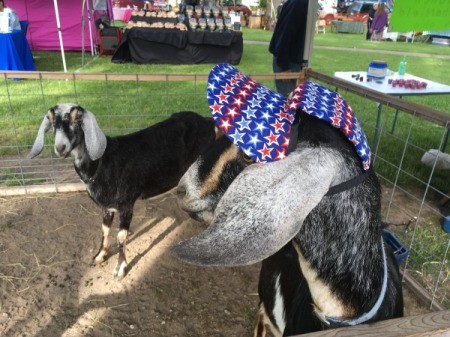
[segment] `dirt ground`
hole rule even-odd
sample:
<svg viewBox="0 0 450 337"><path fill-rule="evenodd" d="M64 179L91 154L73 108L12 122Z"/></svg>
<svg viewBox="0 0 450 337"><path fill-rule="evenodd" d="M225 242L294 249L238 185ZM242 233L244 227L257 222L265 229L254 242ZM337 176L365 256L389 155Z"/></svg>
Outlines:
<svg viewBox="0 0 450 337"><path fill-rule="evenodd" d="M133 232L128 241L127 255L130 271L122 281L113 280L113 269L117 260L117 250L112 249L109 260L101 266L92 266L91 261L99 246L101 237L101 214L99 208L83 193L3 198L0 203L0 335L6 337L102 336L251 336L256 319L258 301L257 288L259 265L236 268L205 268L188 265L177 260L168 252L172 245L203 230L203 225L190 219L178 208L175 195L170 192L156 198L137 202L131 228ZM405 289L405 315L414 315L427 312Z"/></svg>

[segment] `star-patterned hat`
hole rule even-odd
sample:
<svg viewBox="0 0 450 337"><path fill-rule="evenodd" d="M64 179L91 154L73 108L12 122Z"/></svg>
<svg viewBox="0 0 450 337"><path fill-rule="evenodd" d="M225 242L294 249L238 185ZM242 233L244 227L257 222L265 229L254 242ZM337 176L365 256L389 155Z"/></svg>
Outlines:
<svg viewBox="0 0 450 337"><path fill-rule="evenodd" d="M290 139L292 124L294 120L296 111L300 109L313 116L323 120L340 129L355 147L358 154L361 158L364 170L370 169L371 155L367 140L351 108L339 94L313 82L305 81L299 84L295 89L290 100L244 75L236 68L228 64L218 64L211 70L208 80L207 97L214 119L220 130L224 132L231 141L256 162L262 163L284 159L288 154L288 147Z"/></svg>

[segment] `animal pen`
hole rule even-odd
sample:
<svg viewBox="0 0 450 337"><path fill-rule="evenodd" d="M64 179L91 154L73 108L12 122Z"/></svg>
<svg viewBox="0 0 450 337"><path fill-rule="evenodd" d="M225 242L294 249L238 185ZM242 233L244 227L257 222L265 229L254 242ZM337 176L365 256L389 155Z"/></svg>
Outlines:
<svg viewBox="0 0 450 337"><path fill-rule="evenodd" d="M450 270L449 259L450 235L443 229L450 227L449 171L439 169L439 157L435 157L433 165L429 167L421 163L421 157L431 149L439 149L445 154L450 126L450 115L413 103L369 90L363 90L355 85L308 69L303 75L339 91L352 106L373 148L375 170L382 186L382 219L399 240L404 254L400 266L405 284L431 309L437 311L450 309ZM43 116L51 106L64 102L74 102L94 113L101 128L109 136L133 132L159 121L178 111L191 110L206 116L210 115L206 97L207 75L89 74L1 72L2 82L0 86L0 154L0 197L44 193L59 193L85 190L74 170L71 159L58 158L54 155L50 139L46 137L43 154L32 160L26 159ZM296 74L281 75L248 74L251 78L272 87L274 78L290 78L300 76ZM380 124L375 119L377 104L384 104ZM400 110L395 127L392 121ZM419 144L411 139L422 139ZM27 79L21 81L14 78Z"/></svg>

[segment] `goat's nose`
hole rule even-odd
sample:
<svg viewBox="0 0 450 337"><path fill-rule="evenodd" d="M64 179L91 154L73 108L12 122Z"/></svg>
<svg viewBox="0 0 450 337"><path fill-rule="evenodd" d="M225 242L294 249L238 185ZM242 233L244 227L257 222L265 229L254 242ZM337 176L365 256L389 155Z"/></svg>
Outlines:
<svg viewBox="0 0 450 337"><path fill-rule="evenodd" d="M56 148L56 150L59 154L64 153L65 149L66 149L66 145L62 144L61 145L57 145Z"/></svg>
<svg viewBox="0 0 450 337"><path fill-rule="evenodd" d="M185 197L186 195L186 188L184 186L180 185L179 185L176 190L177 197L181 199Z"/></svg>

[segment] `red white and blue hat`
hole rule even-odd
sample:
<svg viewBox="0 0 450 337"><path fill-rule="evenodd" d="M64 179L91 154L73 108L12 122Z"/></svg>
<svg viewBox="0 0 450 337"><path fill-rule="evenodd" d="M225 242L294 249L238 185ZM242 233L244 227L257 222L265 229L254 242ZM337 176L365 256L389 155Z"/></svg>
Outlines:
<svg viewBox="0 0 450 337"><path fill-rule="evenodd" d="M217 64L211 71L208 79L207 98L215 121L220 130L226 134L228 138L246 154L256 162L262 163L280 160L287 157L292 125L296 111L300 109L310 115L326 121L335 127L340 129L354 146L362 161L364 170L369 170L371 159L371 152L366 138L351 108L339 94L313 82L305 81L299 84L288 99L244 75L236 68L228 64Z"/></svg>

